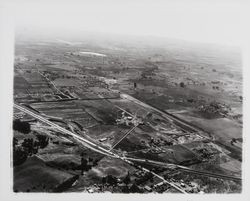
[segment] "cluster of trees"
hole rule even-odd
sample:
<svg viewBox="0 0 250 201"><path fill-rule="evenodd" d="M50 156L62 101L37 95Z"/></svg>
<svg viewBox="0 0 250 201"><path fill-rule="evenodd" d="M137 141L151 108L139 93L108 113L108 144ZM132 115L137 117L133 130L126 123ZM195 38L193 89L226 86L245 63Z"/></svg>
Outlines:
<svg viewBox="0 0 250 201"><path fill-rule="evenodd" d="M28 154L20 147L16 147L18 148L14 148L13 151L13 165L15 166L20 165L25 162L28 156Z"/></svg>
<svg viewBox="0 0 250 201"><path fill-rule="evenodd" d="M211 87L215 90L219 90L219 86L213 86Z"/></svg>
<svg viewBox="0 0 250 201"><path fill-rule="evenodd" d="M129 187L127 187L123 189L123 193L142 193L143 191L135 184L133 184Z"/></svg>
<svg viewBox="0 0 250 201"><path fill-rule="evenodd" d="M204 147L196 147L198 148L194 148L193 151L197 152L199 155L201 159L210 159L214 156L214 152L208 148Z"/></svg>
<svg viewBox="0 0 250 201"><path fill-rule="evenodd" d="M123 193L142 193L142 191L138 186L136 183L130 183L132 182L130 177L130 173L128 172L126 176L121 180L123 181L119 181L115 176L111 175L107 175L107 176L102 178L102 183L103 185L114 186L118 186L118 183L123 183L127 186L120 186L121 189ZM132 185L129 185L130 184Z"/></svg>
<svg viewBox="0 0 250 201"><path fill-rule="evenodd" d="M102 184L105 185L105 184L108 185L117 185L118 183L118 179L115 177L111 175L107 175L107 176L102 178ZM122 183L126 184L126 186L130 183L131 183L130 173L128 172L127 174L122 181Z"/></svg>
<svg viewBox="0 0 250 201"><path fill-rule="evenodd" d="M127 185L125 186L120 186L121 189L123 193L141 193L143 192L138 186L136 183L133 183L131 184L131 181L129 173L128 173L124 179L123 179L121 183L123 183ZM102 181L103 185L107 184L105 185L117 186L118 182L118 179L115 177L111 175L107 175L107 176L102 178ZM130 183L131 185L129 185Z"/></svg>
<svg viewBox="0 0 250 201"><path fill-rule="evenodd" d="M154 146L154 145L161 146L165 145L170 146L174 145L172 144L174 143L168 140L166 140L162 138L151 138L149 142L149 145Z"/></svg>
<svg viewBox="0 0 250 201"><path fill-rule="evenodd" d="M205 114L209 114L216 115L214 114L221 115L229 115L227 114L231 111L231 107L230 106L223 103L217 102L218 101L213 101L207 104L202 105L199 107L198 108L199 111L204 113Z"/></svg>
<svg viewBox="0 0 250 201"><path fill-rule="evenodd" d="M81 155L81 163L80 167L81 171L81 175L83 175L83 172L87 172L88 171L94 166L98 165L98 161L96 160L92 160L94 159L89 157L87 161L86 157L85 159L82 153Z"/></svg>
<svg viewBox="0 0 250 201"><path fill-rule="evenodd" d="M44 135L36 134L36 136L38 140L38 144L39 148L43 149L43 148L47 147L47 146L49 143L49 138L48 137Z"/></svg>
<svg viewBox="0 0 250 201"><path fill-rule="evenodd" d="M139 185L149 180L152 182L153 182L153 174L149 172L147 172L143 177L139 178L136 182L137 185Z"/></svg>
<svg viewBox="0 0 250 201"><path fill-rule="evenodd" d="M27 153L28 156L30 156L37 153L38 151L38 142L33 140L33 138L27 138L29 139L24 139L24 140L21 145L22 145L23 150Z"/></svg>
<svg viewBox="0 0 250 201"><path fill-rule="evenodd" d="M37 139L37 140L32 139L34 138L28 138L23 140L23 142L19 146L18 139L14 137L13 140L13 165L15 166L20 165L25 162L28 157L29 156L30 156L37 153L39 148L43 149L44 148L48 145L49 141L49 139L48 137L43 135L38 134L36 135Z"/></svg>
<svg viewBox="0 0 250 201"><path fill-rule="evenodd" d="M102 184L105 185L105 184L110 185L117 185L118 181L119 180L115 177L111 175L107 175L107 176L102 178Z"/></svg>
<svg viewBox="0 0 250 201"><path fill-rule="evenodd" d="M30 131L30 124L27 122L23 122L18 119L17 119L13 121L13 129L22 133L26 134L30 133L31 129Z"/></svg>

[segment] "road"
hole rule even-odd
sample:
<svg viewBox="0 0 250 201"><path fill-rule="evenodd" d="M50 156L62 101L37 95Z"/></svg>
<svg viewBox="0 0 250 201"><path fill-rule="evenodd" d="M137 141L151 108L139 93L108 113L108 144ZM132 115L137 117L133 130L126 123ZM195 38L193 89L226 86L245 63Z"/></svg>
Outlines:
<svg viewBox="0 0 250 201"><path fill-rule="evenodd" d="M114 149L119 143L131 133L138 125L135 125L135 126L131 128L128 132L126 132L124 136L110 148L110 151Z"/></svg>
<svg viewBox="0 0 250 201"><path fill-rule="evenodd" d="M180 167L177 168L180 169L182 171L183 171L194 174L199 175L205 176L208 177L212 177L222 179L226 180L224 179L230 180L239 181L239 182L243 180L241 178L225 175L224 175L213 173L201 171L191 169L184 167L186 168Z"/></svg>
<svg viewBox="0 0 250 201"><path fill-rule="evenodd" d="M232 180L237 181L241 181L242 179L237 177L226 175L219 174L215 173L208 172L196 170L183 166L175 164L167 163L151 160L145 159L141 159L126 157L128 160L133 161L141 162L150 163L161 166L170 168L174 168L179 170L187 172L204 176L217 178L224 179Z"/></svg>
<svg viewBox="0 0 250 201"><path fill-rule="evenodd" d="M127 94L122 93L121 96L121 98L123 98L133 102L142 106L150 109L160 113L165 117L171 121L171 122L175 121L186 126L187 127L197 132L197 134L204 138L209 140L213 140L213 137L209 137L201 134L202 133L204 133L204 131L197 129L199 128L194 127L191 125L182 121L179 119L169 115L165 112L164 112L141 101ZM181 170L184 171L191 173L198 174L204 176L213 177L217 178L233 180L237 181L241 181L241 178L230 176L218 174L207 172L194 170L186 167L173 164ZM157 163L159 164L161 162L154 161L150 160L152 161L147 160L147 162ZM160 165L162 165L167 166L165 165L169 165L168 166L172 164L169 164L164 163ZM142 163L142 160L144 160L144 162L146 162L144 159L139 159ZM130 158L130 160L138 160L136 159L134 159Z"/></svg>
<svg viewBox="0 0 250 201"><path fill-rule="evenodd" d="M75 139L83 145L88 148L94 151L102 154L107 156L117 158L122 160L133 166L135 166L135 164L131 161L126 158L127 157L122 157L114 153L109 150L107 150L104 148L84 138L79 136L72 132L56 124L37 114L25 108L14 103L14 107L19 110L24 112L29 115L47 124L64 133L67 134ZM146 172L149 172L174 188L178 191L182 193L187 194L187 192L178 186L173 183L169 181L168 181L161 176L147 169L142 167L142 170Z"/></svg>
<svg viewBox="0 0 250 201"><path fill-rule="evenodd" d="M133 117L135 117L135 115L129 112L122 108L110 102L108 103L111 103L113 105L115 106L113 107L119 108L117 109L121 110L126 113Z"/></svg>
<svg viewBox="0 0 250 201"><path fill-rule="evenodd" d="M174 117L175 116L171 116L165 112L162 111L141 101L127 94L122 93L120 94L121 98L126 99L135 103L142 106L143 107L148 108L161 114L171 122L173 123L174 121L179 123L180 124L185 126L196 132L197 132L197 134L206 139L211 140L211 138L205 135L200 134L205 132L189 124L184 122L179 119Z"/></svg>
<svg viewBox="0 0 250 201"><path fill-rule="evenodd" d="M48 77L44 75L39 71L38 66L37 68L38 72L41 76L45 78L47 82L53 86L58 92L64 96L66 96L70 99L72 98L70 97L69 96L65 94L56 87L53 81L51 81ZM61 99L62 99L60 96L58 97Z"/></svg>

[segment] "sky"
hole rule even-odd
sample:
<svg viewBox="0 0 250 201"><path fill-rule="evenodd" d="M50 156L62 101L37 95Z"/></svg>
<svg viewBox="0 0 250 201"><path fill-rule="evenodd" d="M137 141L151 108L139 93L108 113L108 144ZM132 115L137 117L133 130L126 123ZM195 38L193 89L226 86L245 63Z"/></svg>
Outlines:
<svg viewBox="0 0 250 201"><path fill-rule="evenodd" d="M223 44L230 45L237 45L243 42L244 29L246 26L244 12L244 1L239 0L235 1L212 0L208 1L202 0L193 0L185 1L177 0L173 1L149 0L105 0L99 1L95 0L89 1L52 1L54 2L44 1L23 1L15 4L13 11L16 28L41 29L47 32L53 31L66 30L70 32L86 31L95 32L102 32L115 34L153 36L181 39L190 41Z"/></svg>

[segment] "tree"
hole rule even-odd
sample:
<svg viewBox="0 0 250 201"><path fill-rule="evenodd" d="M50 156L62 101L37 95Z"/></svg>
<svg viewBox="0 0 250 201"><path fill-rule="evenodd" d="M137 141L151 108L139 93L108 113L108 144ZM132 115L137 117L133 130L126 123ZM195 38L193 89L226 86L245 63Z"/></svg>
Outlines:
<svg viewBox="0 0 250 201"><path fill-rule="evenodd" d="M88 164L87 166L88 161L82 156L81 161L81 175L83 175L83 172L88 170Z"/></svg>
<svg viewBox="0 0 250 201"><path fill-rule="evenodd" d="M130 175L129 170L126 176L123 180L123 181L127 186L131 181Z"/></svg>
<svg viewBox="0 0 250 201"><path fill-rule="evenodd" d="M180 87L184 88L185 86L185 85L182 81L180 84Z"/></svg>
<svg viewBox="0 0 250 201"><path fill-rule="evenodd" d="M230 141L231 145L235 145L233 144L238 142L237 141L236 138L232 138L231 143Z"/></svg>
<svg viewBox="0 0 250 201"><path fill-rule="evenodd" d="M134 88L137 88L137 83L134 83Z"/></svg>
<svg viewBox="0 0 250 201"><path fill-rule="evenodd" d="M105 185L106 183L106 177L102 177L102 184Z"/></svg>
<svg viewBox="0 0 250 201"><path fill-rule="evenodd" d="M94 160L93 162L93 166L97 166L98 164L98 160Z"/></svg>

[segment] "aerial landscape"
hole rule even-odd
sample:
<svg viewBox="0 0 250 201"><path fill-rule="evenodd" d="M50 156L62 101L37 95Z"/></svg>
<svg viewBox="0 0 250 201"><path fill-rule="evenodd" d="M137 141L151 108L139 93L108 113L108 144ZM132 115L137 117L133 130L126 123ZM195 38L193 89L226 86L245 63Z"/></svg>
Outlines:
<svg viewBox="0 0 250 201"><path fill-rule="evenodd" d="M122 37L90 35L85 35L72 38L61 36L57 38L47 37L27 37L18 34L15 39L13 133L13 192L74 192L97 193L187 193L203 194L210 193L241 193L242 189L242 100L242 73L241 54L238 49L206 44L146 37L127 37L125 43Z"/></svg>

